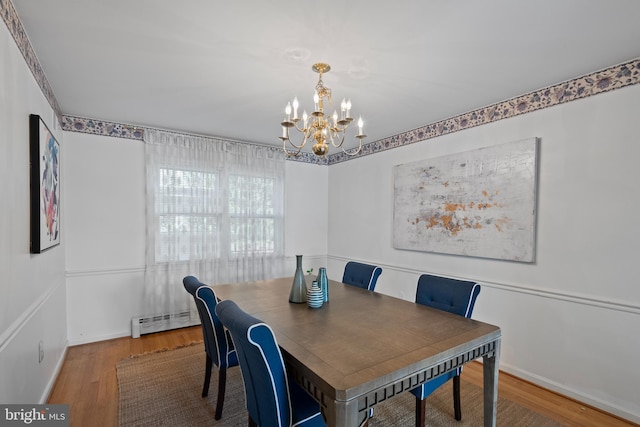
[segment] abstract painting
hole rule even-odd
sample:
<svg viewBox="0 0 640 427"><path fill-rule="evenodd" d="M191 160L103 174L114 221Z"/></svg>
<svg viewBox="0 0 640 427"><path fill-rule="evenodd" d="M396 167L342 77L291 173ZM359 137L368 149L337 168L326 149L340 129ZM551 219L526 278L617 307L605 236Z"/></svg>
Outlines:
<svg viewBox="0 0 640 427"><path fill-rule="evenodd" d="M39 253L60 243L60 145L40 116L31 114L29 123L30 135L30 145L31 229L31 253Z"/></svg>
<svg viewBox="0 0 640 427"><path fill-rule="evenodd" d="M535 262L536 199L538 144L537 138L523 140L395 166L394 177L393 248L526 262Z"/></svg>

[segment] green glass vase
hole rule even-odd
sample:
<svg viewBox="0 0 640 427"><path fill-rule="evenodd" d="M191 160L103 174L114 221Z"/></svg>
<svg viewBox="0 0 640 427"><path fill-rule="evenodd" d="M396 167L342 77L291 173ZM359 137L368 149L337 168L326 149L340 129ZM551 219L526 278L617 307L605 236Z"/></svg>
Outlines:
<svg viewBox="0 0 640 427"><path fill-rule="evenodd" d="M305 303L307 300L307 289L305 280L302 268L302 255L296 255L296 268L292 285L289 298L289 302L294 303Z"/></svg>

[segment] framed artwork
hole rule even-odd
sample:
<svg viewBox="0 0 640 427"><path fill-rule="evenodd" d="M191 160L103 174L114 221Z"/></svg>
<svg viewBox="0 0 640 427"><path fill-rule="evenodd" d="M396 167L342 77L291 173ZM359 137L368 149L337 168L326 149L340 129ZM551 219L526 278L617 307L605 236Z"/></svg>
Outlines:
<svg viewBox="0 0 640 427"><path fill-rule="evenodd" d="M40 116L32 114L29 119L30 147L30 187L31 253L40 253L60 243L60 145Z"/></svg>
<svg viewBox="0 0 640 427"><path fill-rule="evenodd" d="M393 246L397 249L403 249L525 262L535 262L536 201L538 142L536 138L523 140L395 166L394 179Z"/></svg>

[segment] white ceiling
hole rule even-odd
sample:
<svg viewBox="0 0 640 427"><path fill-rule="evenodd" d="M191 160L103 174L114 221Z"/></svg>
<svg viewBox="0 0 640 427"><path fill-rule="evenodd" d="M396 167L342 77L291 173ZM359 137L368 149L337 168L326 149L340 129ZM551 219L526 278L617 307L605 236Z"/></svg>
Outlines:
<svg viewBox="0 0 640 427"><path fill-rule="evenodd" d="M640 57L640 2L636 0L458 0L363 0L310 2L287 0L263 1L161 0L12 0L64 114L135 125L189 132L258 143L280 145L281 123L286 103L297 96L305 110L312 111L312 95L318 76L310 69L314 62L328 62L332 68L323 81L333 92L335 105L344 97L351 98L354 116L363 115L368 143Z"/></svg>

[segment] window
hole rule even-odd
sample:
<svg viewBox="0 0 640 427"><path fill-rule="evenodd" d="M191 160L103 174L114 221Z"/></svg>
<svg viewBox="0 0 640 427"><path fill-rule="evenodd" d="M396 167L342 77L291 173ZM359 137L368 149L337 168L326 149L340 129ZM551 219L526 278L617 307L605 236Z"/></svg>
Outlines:
<svg viewBox="0 0 640 427"><path fill-rule="evenodd" d="M237 254L248 253L252 254L261 253L275 253L275 212L274 205L275 179L271 178L234 175L229 178L229 206L230 228L230 249L232 253Z"/></svg>
<svg viewBox="0 0 640 427"><path fill-rule="evenodd" d="M155 200L157 227L155 251L156 262L183 261L273 254L281 252L276 234L282 219L281 209L277 209L277 180L273 177L255 176L234 174L228 175L223 171L211 171L191 170L162 167L159 171L159 186Z"/></svg>
<svg viewBox="0 0 640 427"><path fill-rule="evenodd" d="M145 128L146 222L146 247L144 285L141 312L146 315L179 313L195 309L192 300L179 284L186 275L194 275L205 283L234 283L284 276L284 197L285 159L280 150L271 147Z"/></svg>

